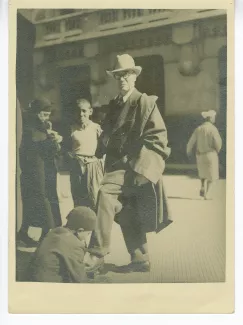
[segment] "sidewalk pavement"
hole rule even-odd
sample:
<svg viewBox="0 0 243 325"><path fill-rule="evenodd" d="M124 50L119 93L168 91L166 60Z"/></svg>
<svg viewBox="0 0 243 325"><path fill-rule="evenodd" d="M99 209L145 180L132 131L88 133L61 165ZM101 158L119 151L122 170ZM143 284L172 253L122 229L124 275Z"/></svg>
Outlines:
<svg viewBox="0 0 243 325"><path fill-rule="evenodd" d="M206 201L199 197L200 181L186 176L165 176L164 180L172 210L172 214L174 222L158 234L150 233L147 235L151 265L151 271L147 273L117 273L115 266L127 264L130 262L129 258L119 226L115 222L112 231L112 241L111 252L105 259L106 264L103 272L108 282L115 283L193 283L216 282L223 282L225 278L225 233L226 217L225 213L226 209L226 184L225 180L219 180L213 190L213 200ZM70 194L70 189L67 175L58 178L58 193L60 200L60 206L63 220L65 223L65 217L72 208L72 202ZM22 274L30 256L31 252L18 246L17 255L17 271L18 279L21 280ZM37 239L40 235L40 230L32 227L29 234Z"/></svg>

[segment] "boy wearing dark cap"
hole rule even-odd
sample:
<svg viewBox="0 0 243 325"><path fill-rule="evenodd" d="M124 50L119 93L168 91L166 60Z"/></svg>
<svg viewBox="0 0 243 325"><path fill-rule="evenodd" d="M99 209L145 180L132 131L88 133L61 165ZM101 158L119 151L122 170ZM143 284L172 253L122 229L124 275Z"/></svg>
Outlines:
<svg viewBox="0 0 243 325"><path fill-rule="evenodd" d="M92 209L85 207L76 207L67 215L67 224L63 227L58 227L50 231L39 245L30 264L27 274L27 281L40 282L69 283L82 283L87 282L87 278L85 270L84 257L86 250L86 241L94 228L95 228L96 216Z"/></svg>

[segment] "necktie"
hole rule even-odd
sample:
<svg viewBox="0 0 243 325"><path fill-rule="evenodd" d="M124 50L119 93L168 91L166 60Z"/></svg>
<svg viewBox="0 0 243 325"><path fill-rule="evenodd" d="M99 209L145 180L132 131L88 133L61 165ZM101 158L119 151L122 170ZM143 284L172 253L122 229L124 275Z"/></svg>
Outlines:
<svg viewBox="0 0 243 325"><path fill-rule="evenodd" d="M122 96L118 96L117 100L116 98L116 103L118 107L122 107L124 104L123 97Z"/></svg>

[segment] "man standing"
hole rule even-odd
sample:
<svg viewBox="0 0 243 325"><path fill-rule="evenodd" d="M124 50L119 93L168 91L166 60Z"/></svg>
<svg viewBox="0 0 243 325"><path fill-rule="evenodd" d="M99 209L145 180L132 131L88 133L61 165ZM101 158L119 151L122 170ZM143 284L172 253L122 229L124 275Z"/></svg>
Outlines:
<svg viewBox="0 0 243 325"><path fill-rule="evenodd" d="M102 126L103 130L97 150L97 156L101 157L106 153L105 174L98 196L97 209L97 226L92 237L89 250L90 254L87 271L94 272L102 266L105 255L109 253L112 224L115 219L120 224L128 251L131 257L131 262L129 266L131 271L149 271L150 267L147 245L146 232L158 230L161 224L166 223L168 215L167 203L161 180L165 165L164 160L170 155L170 150L167 146L167 132L162 118L156 104L157 96L148 96L139 92L135 87L136 80L142 70L141 66L136 66L132 57L126 53L117 57L115 70L106 72L117 81L120 94L108 104L110 109Z"/></svg>

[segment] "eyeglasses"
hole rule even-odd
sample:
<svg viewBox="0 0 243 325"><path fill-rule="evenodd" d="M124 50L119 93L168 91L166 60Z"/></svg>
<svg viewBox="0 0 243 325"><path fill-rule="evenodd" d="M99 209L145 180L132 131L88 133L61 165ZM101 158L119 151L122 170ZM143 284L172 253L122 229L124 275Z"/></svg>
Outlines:
<svg viewBox="0 0 243 325"><path fill-rule="evenodd" d="M121 80L119 79L124 78L125 80L129 78L128 77L132 75L134 73L131 71L126 71L124 72L114 73L114 78L117 80Z"/></svg>

